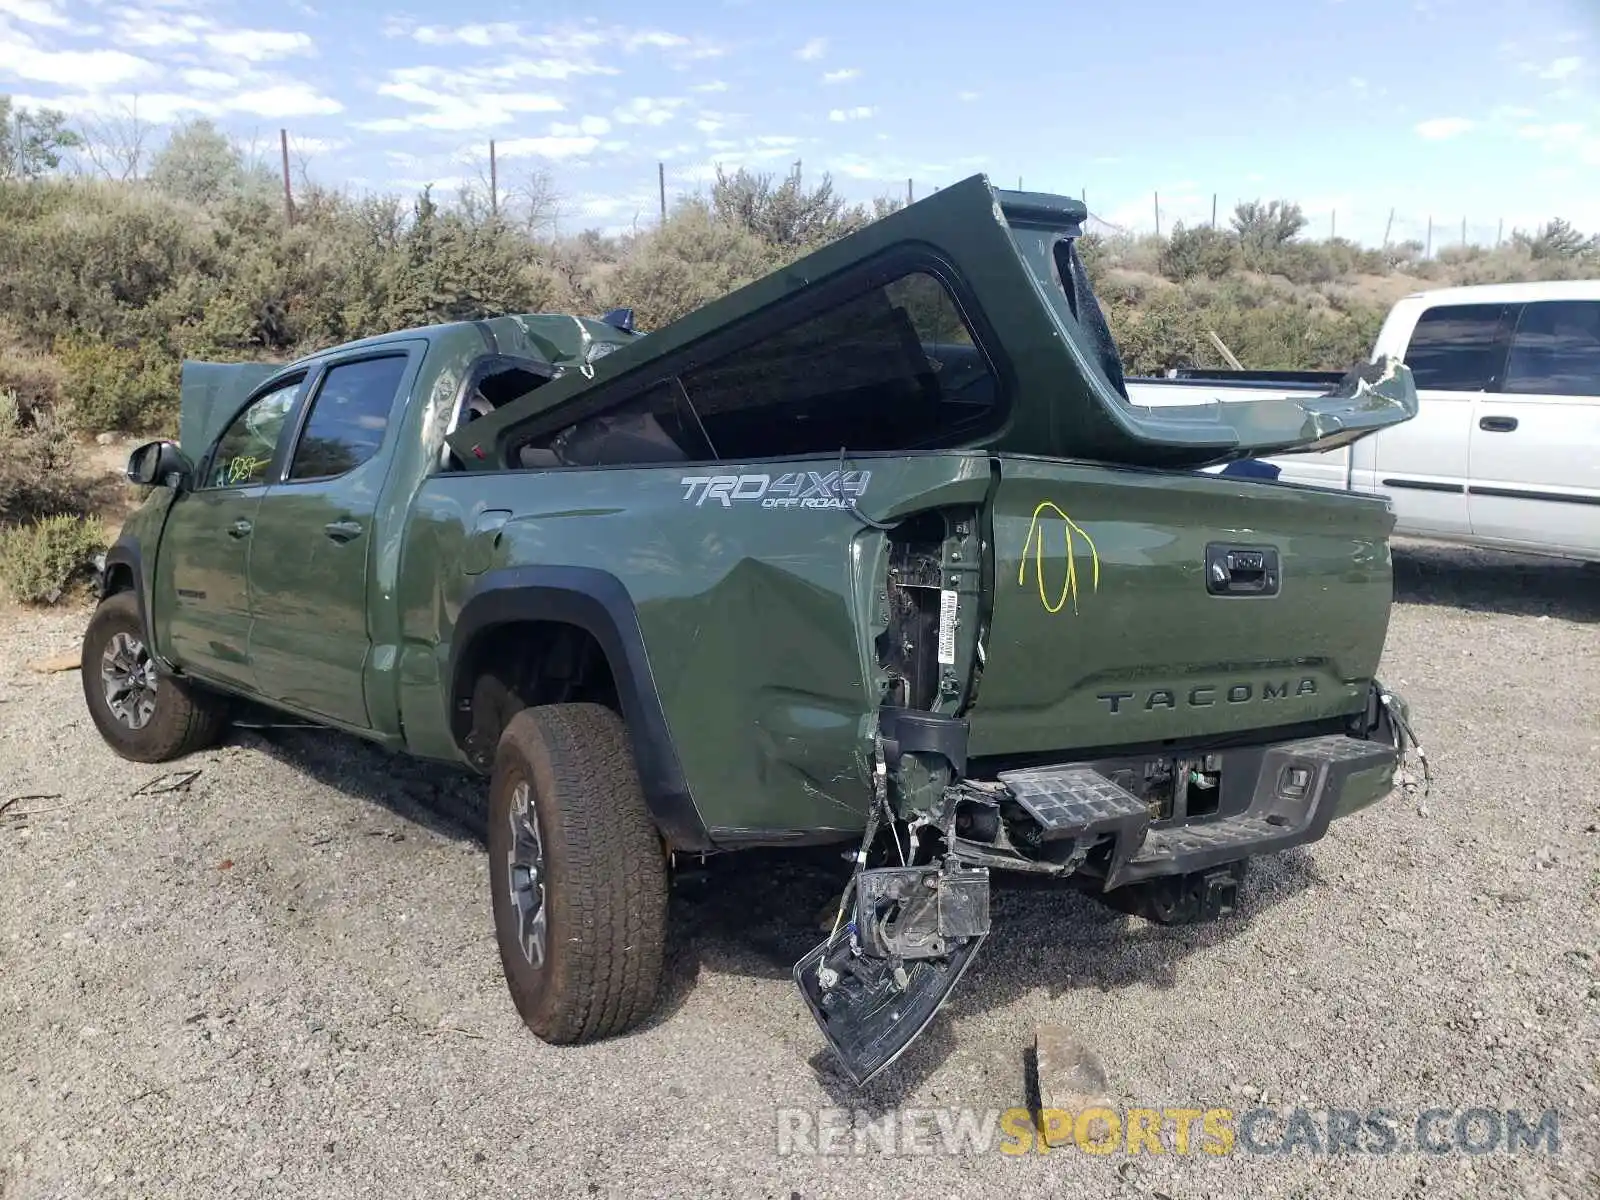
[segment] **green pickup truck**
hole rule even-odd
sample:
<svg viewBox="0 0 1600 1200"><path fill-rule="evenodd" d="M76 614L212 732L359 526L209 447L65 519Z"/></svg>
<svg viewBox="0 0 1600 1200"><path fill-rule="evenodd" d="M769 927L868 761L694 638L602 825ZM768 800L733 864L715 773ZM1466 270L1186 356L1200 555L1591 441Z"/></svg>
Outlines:
<svg viewBox="0 0 1600 1200"><path fill-rule="evenodd" d="M988 935L991 871L1058 880L1157 921L1204 920L1232 907L1245 860L1322 837L1330 822L1390 795L1410 737L1404 705L1375 680L1392 603L1389 512L1383 500L1203 470L1265 454L1333 448L1416 414L1409 370L1390 360L1357 368L1328 391L1224 405L1141 407L1131 403L1116 349L1075 247L1086 210L1066 197L998 190L974 175L655 331L635 333L629 316L505 315L412 329L342 345L285 365L185 363L178 441L149 442L131 455L128 477L153 489L107 554L82 653L85 700L102 737L128 760L166 761L217 742L240 699L487 777L493 924L513 1004L538 1036L562 1044L625 1032L653 1009L665 950L667 899L676 859L751 848L841 844L849 865L830 935L794 967L799 995L852 1079L870 1079L923 1030Z"/></svg>

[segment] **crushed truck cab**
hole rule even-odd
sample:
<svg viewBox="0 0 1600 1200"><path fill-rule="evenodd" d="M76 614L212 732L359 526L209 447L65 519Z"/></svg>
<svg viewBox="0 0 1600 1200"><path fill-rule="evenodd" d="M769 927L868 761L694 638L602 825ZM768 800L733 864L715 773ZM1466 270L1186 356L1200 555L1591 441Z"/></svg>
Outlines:
<svg viewBox="0 0 1600 1200"><path fill-rule="evenodd" d="M232 705L246 700L487 777L492 918L513 1003L539 1036L563 1043L622 1033L650 1012L666 947L666 901L676 857L827 843L853 848L830 936L794 966L798 992L849 1075L861 1083L895 1059L926 1025L988 937L991 872L1018 872L1080 888L1158 922L1203 919L1229 910L1247 859L1320 838L1331 822L1388 796L1410 737L1405 706L1376 680L1391 606L1390 513L1381 500L1205 471L1253 455L1342 445L1416 414L1410 371L1393 359L1360 365L1327 390L1224 405L1132 405L1114 344L1074 246L1085 211L1072 199L998 191L979 175L892 214L658 330L636 333L628 314L503 316L407 330L333 348L290 365L185 364L180 439L137 450L129 475L154 489L106 560L102 603L84 639L85 702L109 744L131 759L171 759L220 737Z"/></svg>

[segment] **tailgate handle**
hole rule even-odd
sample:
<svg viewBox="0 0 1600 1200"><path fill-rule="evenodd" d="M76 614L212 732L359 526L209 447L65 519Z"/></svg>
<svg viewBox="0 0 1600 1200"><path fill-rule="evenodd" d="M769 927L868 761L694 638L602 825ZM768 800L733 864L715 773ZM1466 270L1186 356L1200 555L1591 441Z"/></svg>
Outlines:
<svg viewBox="0 0 1600 1200"><path fill-rule="evenodd" d="M1278 594L1280 579L1278 550L1272 547L1211 544L1206 547L1206 585L1209 594L1223 596L1272 596Z"/></svg>

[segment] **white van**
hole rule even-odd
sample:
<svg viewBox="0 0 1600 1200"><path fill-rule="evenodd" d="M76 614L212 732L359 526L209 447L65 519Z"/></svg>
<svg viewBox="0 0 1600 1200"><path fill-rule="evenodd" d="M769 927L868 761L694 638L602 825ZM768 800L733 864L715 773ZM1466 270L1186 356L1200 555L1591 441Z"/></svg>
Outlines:
<svg viewBox="0 0 1600 1200"><path fill-rule="evenodd" d="M1413 372L1420 400L1418 417L1363 438L1352 446L1317 454L1288 454L1267 459L1285 481L1386 495L1397 518L1396 533L1500 549L1600 561L1600 280L1446 288L1408 295L1391 309L1371 353L1400 357ZM1131 401L1151 405L1258 397L1273 384L1252 371L1253 383L1231 389L1225 372L1206 372L1203 378L1129 380ZM1307 375L1287 391L1317 387ZM1189 396L1176 401L1173 385L1181 383Z"/></svg>

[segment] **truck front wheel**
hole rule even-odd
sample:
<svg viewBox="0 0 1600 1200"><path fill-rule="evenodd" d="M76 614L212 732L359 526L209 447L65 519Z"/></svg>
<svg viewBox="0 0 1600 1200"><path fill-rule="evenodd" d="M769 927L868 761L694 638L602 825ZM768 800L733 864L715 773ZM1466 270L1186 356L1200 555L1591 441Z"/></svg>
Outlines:
<svg viewBox="0 0 1600 1200"><path fill-rule="evenodd" d="M216 744L227 726L227 699L189 684L187 680L159 674L150 649L133 591L123 591L103 599L91 617L82 644L80 670L86 704L97 730L115 753L131 761L153 763L176 759Z"/></svg>
<svg viewBox="0 0 1600 1200"><path fill-rule="evenodd" d="M625 726L616 713L599 705L579 703L529 707L512 716L498 742L490 784L489 841L492 908L499 952L511 997L525 1024L545 1042L578 1043L621 1034L642 1022L653 1009L660 981L667 925L667 872L662 846L646 808Z"/></svg>

